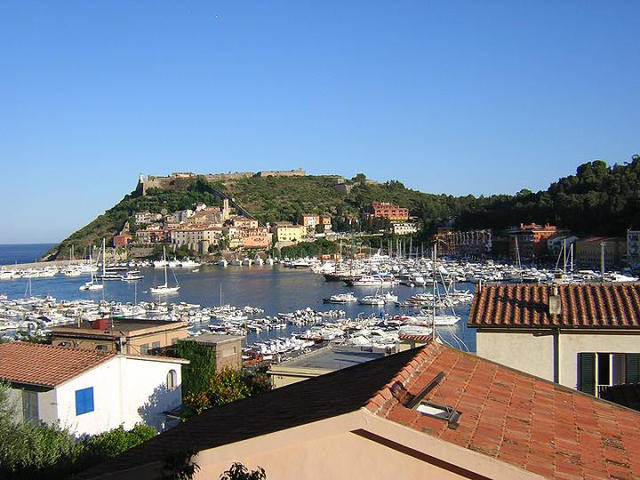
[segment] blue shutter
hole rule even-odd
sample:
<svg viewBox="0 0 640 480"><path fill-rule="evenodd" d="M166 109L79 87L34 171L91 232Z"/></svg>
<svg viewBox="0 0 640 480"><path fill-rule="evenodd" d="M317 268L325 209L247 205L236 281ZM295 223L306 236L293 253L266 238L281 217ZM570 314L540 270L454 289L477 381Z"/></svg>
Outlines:
<svg viewBox="0 0 640 480"><path fill-rule="evenodd" d="M80 415L94 411L94 402L93 387L89 387L84 389L78 390L75 392L76 410L76 415Z"/></svg>

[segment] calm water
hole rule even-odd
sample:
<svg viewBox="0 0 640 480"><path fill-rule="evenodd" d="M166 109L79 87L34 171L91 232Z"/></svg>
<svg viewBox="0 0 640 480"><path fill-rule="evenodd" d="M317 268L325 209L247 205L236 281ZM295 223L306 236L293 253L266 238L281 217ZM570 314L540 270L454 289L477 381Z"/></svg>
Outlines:
<svg viewBox="0 0 640 480"><path fill-rule="evenodd" d="M263 308L266 315L273 316L280 312L289 312L308 307L317 310L345 310L349 317L384 313L392 315L402 313L406 311L389 304L383 308L356 304L346 305L328 305L322 303L322 299L333 294L352 290L358 297L376 292L374 287L348 287L342 282L326 282L322 276L314 274L308 270L298 270L267 266L235 267L202 266L197 273L187 269L175 269L175 275L181 287L179 293L161 299L171 302L185 302L208 306L227 303L240 307L247 305ZM158 296L150 294L149 287L165 282L163 269L146 268L141 270L145 278L136 283L118 282L105 282L104 291L87 292L79 291L79 286L88 280L88 276L71 278L60 275L53 278L32 280L31 289L33 295L50 295L60 300L87 299L126 302L158 300ZM469 308L468 304L455 309L462 318L455 327L439 327L438 332L444 339L456 347L456 337L462 340L469 350L475 351L475 331L466 327ZM0 281L0 292L12 298L24 297L28 284L26 279L13 280ZM252 342L256 339L281 336L286 332L292 332L300 330L292 327L288 330L277 330L250 335L247 341ZM412 288L399 284L393 290L401 301L424 289ZM458 285L459 289L472 289L473 285ZM170 271L169 284L173 286L175 279ZM36 252L34 246L23 246L30 252ZM49 247L40 246L43 252Z"/></svg>
<svg viewBox="0 0 640 480"><path fill-rule="evenodd" d="M6 245L0 245L0 265L5 265L19 263L28 263L36 261L44 255L51 247L55 246L55 244L8 244Z"/></svg>

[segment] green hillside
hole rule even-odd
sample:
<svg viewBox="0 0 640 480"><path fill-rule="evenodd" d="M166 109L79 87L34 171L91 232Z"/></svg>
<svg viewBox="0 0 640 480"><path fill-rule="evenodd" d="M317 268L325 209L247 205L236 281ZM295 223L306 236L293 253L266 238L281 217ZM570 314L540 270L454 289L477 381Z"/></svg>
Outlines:
<svg viewBox="0 0 640 480"><path fill-rule="evenodd" d="M635 155L629 163L610 166L599 160L580 165L575 174L560 179L545 190L537 192L522 190L515 195L469 196L434 195L409 189L399 182L389 181L381 184L367 181L362 173L345 183L350 189L349 193L337 185L336 177L328 176L281 177L252 177L211 183L200 177L173 182L166 188L152 188L143 196L140 186L122 199L119 203L73 234L48 253L47 258L65 257L72 243L77 254L90 245L98 245L104 236L108 241L121 230L126 221L136 212L148 210L157 213L167 213L191 207L199 200L211 206L220 203L216 190L229 195L264 224L281 220L298 221L302 213L329 213L335 217L338 225L344 224L340 219L358 218L362 209L375 200L393 202L410 209L410 213L420 219L424 227L423 237L445 222L452 221L458 229L489 228L497 230L524 222L552 223L566 227L581 235L595 234L624 235L627 228L640 225L640 157Z"/></svg>

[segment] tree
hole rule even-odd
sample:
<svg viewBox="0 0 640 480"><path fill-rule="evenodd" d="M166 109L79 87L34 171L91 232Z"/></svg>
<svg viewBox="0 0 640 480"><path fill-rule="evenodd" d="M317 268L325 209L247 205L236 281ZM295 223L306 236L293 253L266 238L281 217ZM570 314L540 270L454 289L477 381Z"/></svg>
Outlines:
<svg viewBox="0 0 640 480"><path fill-rule="evenodd" d="M241 463L236 462L226 471L220 476L220 480L264 480L267 478L265 470L261 467L259 467L255 470L251 471Z"/></svg>

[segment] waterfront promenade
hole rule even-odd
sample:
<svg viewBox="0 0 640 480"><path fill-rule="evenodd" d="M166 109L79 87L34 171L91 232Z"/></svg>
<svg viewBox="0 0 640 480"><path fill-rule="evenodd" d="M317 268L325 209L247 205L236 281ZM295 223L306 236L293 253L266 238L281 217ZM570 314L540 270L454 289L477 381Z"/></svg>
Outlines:
<svg viewBox="0 0 640 480"><path fill-rule="evenodd" d="M88 259L80 260L70 260L65 260L41 261L36 262L24 263L20 263L4 265L0 266L1 269L10 270L18 270L35 268L56 267L65 267L71 265L85 264L88 263Z"/></svg>

